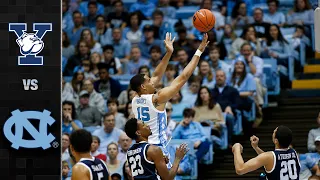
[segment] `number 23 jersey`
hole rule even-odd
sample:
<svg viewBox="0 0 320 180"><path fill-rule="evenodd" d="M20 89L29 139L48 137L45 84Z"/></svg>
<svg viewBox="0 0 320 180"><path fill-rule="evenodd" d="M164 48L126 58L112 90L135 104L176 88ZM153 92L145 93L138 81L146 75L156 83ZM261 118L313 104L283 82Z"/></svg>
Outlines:
<svg viewBox="0 0 320 180"><path fill-rule="evenodd" d="M299 180L300 167L301 167L299 160L299 157L294 149L289 148L288 150L277 149L273 151L272 152L274 156L274 165L272 170L268 172L269 171L266 171L267 179L270 180Z"/></svg>
<svg viewBox="0 0 320 180"><path fill-rule="evenodd" d="M135 180L139 179L158 180L158 176L156 172L156 168L154 162L149 161L147 158L147 151L150 146L151 145L144 141L142 141L131 146L127 152L127 159L132 175Z"/></svg>
<svg viewBox="0 0 320 180"><path fill-rule="evenodd" d="M147 124L148 124L151 130L152 134L148 137L148 141L150 144L166 146L167 142L166 127L167 129L167 118L166 111L160 111L154 107L152 100L153 94L145 94L140 96L135 96L132 101L132 110L136 118L143 121Z"/></svg>

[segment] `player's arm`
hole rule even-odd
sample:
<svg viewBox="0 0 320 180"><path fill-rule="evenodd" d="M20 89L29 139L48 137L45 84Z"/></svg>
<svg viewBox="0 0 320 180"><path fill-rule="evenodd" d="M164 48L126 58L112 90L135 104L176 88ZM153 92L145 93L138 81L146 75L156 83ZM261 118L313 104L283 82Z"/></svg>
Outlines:
<svg viewBox="0 0 320 180"><path fill-rule="evenodd" d="M241 144L237 143L238 144L235 144L233 148L234 160L235 169L237 174L240 175L246 174L246 173L254 171L264 166L273 166L273 155L269 152L263 153L254 158L251 159L246 162L244 162L244 161L241 154L242 152L242 148ZM270 169L272 168L270 167L269 167Z"/></svg>
<svg viewBox="0 0 320 180"><path fill-rule="evenodd" d="M174 50L173 47L173 43L175 39L175 36L171 41L171 33L166 33L166 37L164 41L165 46L167 51L165 55L162 59L159 64L156 68L152 75L151 80L156 87L161 80L164 73L166 69L170 59Z"/></svg>
<svg viewBox="0 0 320 180"><path fill-rule="evenodd" d="M177 94L182 87L193 73L198 64L201 54L205 49L209 42L208 39L208 35L206 34L204 34L201 44L200 44L198 49L197 51L189 63L184 69L182 73L176 78L174 80L171 84L171 85L162 89L156 94L153 96L153 100L154 104L160 104L165 103L170 99L176 94ZM200 54L198 54L198 50L201 52Z"/></svg>
<svg viewBox="0 0 320 180"><path fill-rule="evenodd" d="M71 179L74 180L90 180L90 177L88 169L82 165L76 164L77 165L73 166L72 170L72 174Z"/></svg>
<svg viewBox="0 0 320 180"><path fill-rule="evenodd" d="M258 155L264 153L264 151L258 146L259 140L259 138L253 135L253 136L250 137L251 145Z"/></svg>
<svg viewBox="0 0 320 180"><path fill-rule="evenodd" d="M160 176L162 180L173 180L177 173L180 161L182 160L184 156L187 152L187 145L185 144L181 144L177 149L175 159L173 165L169 171L168 169L165 160L163 157L163 154L161 149L157 146L150 146L147 152L147 156L153 161L156 167L157 172L159 176Z"/></svg>

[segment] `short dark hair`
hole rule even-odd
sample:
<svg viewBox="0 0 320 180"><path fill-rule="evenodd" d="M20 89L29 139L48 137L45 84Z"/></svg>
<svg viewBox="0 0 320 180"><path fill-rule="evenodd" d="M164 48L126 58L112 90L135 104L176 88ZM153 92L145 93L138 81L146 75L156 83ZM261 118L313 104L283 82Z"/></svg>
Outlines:
<svg viewBox="0 0 320 180"><path fill-rule="evenodd" d="M75 130L75 131L71 133L70 138L70 143L76 152L82 153L86 153L90 152L92 141L92 137L91 133L86 130L82 129L78 129L80 130Z"/></svg>
<svg viewBox="0 0 320 180"><path fill-rule="evenodd" d="M104 114L103 117L103 122L107 116L108 117L112 115L115 115L109 112L108 112Z"/></svg>
<svg viewBox="0 0 320 180"><path fill-rule="evenodd" d="M140 87L145 81L144 74L138 74L134 76L133 76L130 81L130 85L131 89L137 92L137 93L140 92Z"/></svg>
<svg viewBox="0 0 320 180"><path fill-rule="evenodd" d="M161 10L157 9L152 13L152 18L154 18L154 16L159 15L163 17L164 17L164 14Z"/></svg>
<svg viewBox="0 0 320 180"><path fill-rule="evenodd" d="M183 117L186 118L192 117L193 119L195 116L195 110L194 110L190 108L185 108L183 111Z"/></svg>
<svg viewBox="0 0 320 180"><path fill-rule="evenodd" d="M93 1L92 1L88 2L87 8L88 6L88 9L90 5L95 5L93 6L97 7L97 2Z"/></svg>
<svg viewBox="0 0 320 180"><path fill-rule="evenodd" d="M200 76L191 76L188 81L188 84L191 85L191 83L198 82L201 84L201 80L202 80Z"/></svg>
<svg viewBox="0 0 320 180"><path fill-rule="evenodd" d="M153 50L154 50L159 53L161 54L161 48L159 46L155 45L151 47L149 53L151 54Z"/></svg>
<svg viewBox="0 0 320 180"><path fill-rule="evenodd" d="M115 98L110 98L109 100L108 98L107 105L107 106L112 103L115 103L118 107L119 105L119 101Z"/></svg>
<svg viewBox="0 0 320 180"><path fill-rule="evenodd" d="M129 137L134 140L138 139L137 138L136 132L138 128L138 123L137 125L138 120L136 118L132 118L128 120L125 125L125 132L127 135Z"/></svg>
<svg viewBox="0 0 320 180"><path fill-rule="evenodd" d="M98 144L100 145L101 142L99 137L94 135L92 135L92 139L95 140L97 140Z"/></svg>
<svg viewBox="0 0 320 180"><path fill-rule="evenodd" d="M240 49L241 51L243 47L246 46L250 46L250 47L252 51L252 47L250 43L246 42L245 42L241 45Z"/></svg>
<svg viewBox="0 0 320 180"><path fill-rule="evenodd" d="M75 14L80 14L82 16L81 12L77 10L72 13L72 17L74 17Z"/></svg>
<svg viewBox="0 0 320 180"><path fill-rule="evenodd" d="M103 46L103 52L105 52L107 50L112 50L113 53L114 51L114 47L111 45L107 45Z"/></svg>
<svg viewBox="0 0 320 180"><path fill-rule="evenodd" d="M76 111L75 104L73 102L69 101L63 101L62 106L66 105L70 105L72 108L71 118L74 119L76 118Z"/></svg>
<svg viewBox="0 0 320 180"><path fill-rule="evenodd" d="M112 178L116 177L120 179L122 178L120 174L116 173L115 173L111 175L111 179Z"/></svg>
<svg viewBox="0 0 320 180"><path fill-rule="evenodd" d="M97 66L98 70L103 70L104 69L108 72L110 67L109 66L108 64L101 62L102 63L98 63Z"/></svg>
<svg viewBox="0 0 320 180"><path fill-rule="evenodd" d="M279 140L278 141L281 149L282 148L288 148L292 141L292 131L287 127L282 125L278 127L275 135L275 138Z"/></svg>
<svg viewBox="0 0 320 180"><path fill-rule="evenodd" d="M277 8L278 7L280 3L279 0L267 0L267 3L268 5L273 2L276 3Z"/></svg>

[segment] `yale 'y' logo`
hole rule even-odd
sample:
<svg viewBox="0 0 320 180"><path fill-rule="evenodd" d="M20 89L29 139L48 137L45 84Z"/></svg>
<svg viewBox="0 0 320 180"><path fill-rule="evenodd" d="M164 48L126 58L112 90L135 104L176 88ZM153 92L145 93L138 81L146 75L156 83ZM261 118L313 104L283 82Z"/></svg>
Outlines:
<svg viewBox="0 0 320 180"><path fill-rule="evenodd" d="M56 121L50 116L51 112L44 110L43 112L35 111L25 111L21 112L20 110L16 110L11 113L12 115L6 122L4 126L4 134L7 139L12 143L12 148L19 149L19 147L30 148L37 148L42 147L44 150L49 148L51 146L50 143L56 138L52 134L48 134L47 129L47 124L50 126ZM23 139L23 127L27 130L34 139L35 140L27 140ZM28 119L39 119L40 123L39 124L39 132L35 128ZM11 129L14 124L15 126L15 134L13 134Z"/></svg>
<svg viewBox="0 0 320 180"><path fill-rule="evenodd" d="M35 56L41 52L44 46L44 41L43 43L42 39L45 35L47 31L52 31L52 23L33 23L33 31L36 33L26 33L27 29L27 24L25 23L9 23L9 31L11 32L15 32L15 33L17 37L16 43L20 46L20 53L24 56L18 56L18 65L43 65L43 57L41 56Z"/></svg>

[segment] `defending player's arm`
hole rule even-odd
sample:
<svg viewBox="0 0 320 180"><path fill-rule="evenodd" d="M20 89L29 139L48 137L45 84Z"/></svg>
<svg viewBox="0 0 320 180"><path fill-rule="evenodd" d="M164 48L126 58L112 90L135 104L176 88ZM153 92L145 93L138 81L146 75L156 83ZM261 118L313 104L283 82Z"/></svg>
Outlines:
<svg viewBox="0 0 320 180"><path fill-rule="evenodd" d="M175 159L173 165L169 171L168 169L165 160L164 161L162 150L157 146L150 146L147 153L147 156L151 158L154 163L155 164L158 175L160 176L162 180L173 180L176 175L178 170L179 164L184 157L188 150L186 144L181 144L177 149Z"/></svg>
<svg viewBox="0 0 320 180"><path fill-rule="evenodd" d="M201 44L199 46L197 51L189 63L184 69L182 73L176 78L174 80L171 84L171 85L162 89L156 94L153 96L153 100L154 104L160 104L165 103L170 99L176 94L177 94L182 87L193 73L193 72L197 66L202 52L204 52L204 51L206 47L209 43L207 34L204 34Z"/></svg>
<svg viewBox="0 0 320 180"><path fill-rule="evenodd" d="M253 135L253 136L250 137L251 145L258 155L262 153L264 153L264 151L263 150L259 148L258 144L259 142L259 138Z"/></svg>
<svg viewBox="0 0 320 180"><path fill-rule="evenodd" d="M246 162L244 162L244 161L241 154L243 149L242 145L238 143L236 143L233 148L234 160L235 169L237 174L240 175L246 174L246 173L254 171L260 168L261 167L265 166L267 170L270 169L272 169L273 165L273 156L271 152L266 152L261 154L256 157L251 159Z"/></svg>
<svg viewBox="0 0 320 180"><path fill-rule="evenodd" d="M74 180L90 180L90 176L88 168L86 168L86 167L82 165L77 164L73 166L72 170L72 174L71 179Z"/></svg>
<svg viewBox="0 0 320 180"><path fill-rule="evenodd" d="M164 41L165 46L167 51L165 55L162 59L159 64L156 68L152 75L151 80L156 87L161 80L164 73L166 69L172 54L174 49L173 48L173 43L175 39L175 36L171 41L171 33L166 33L166 37Z"/></svg>

